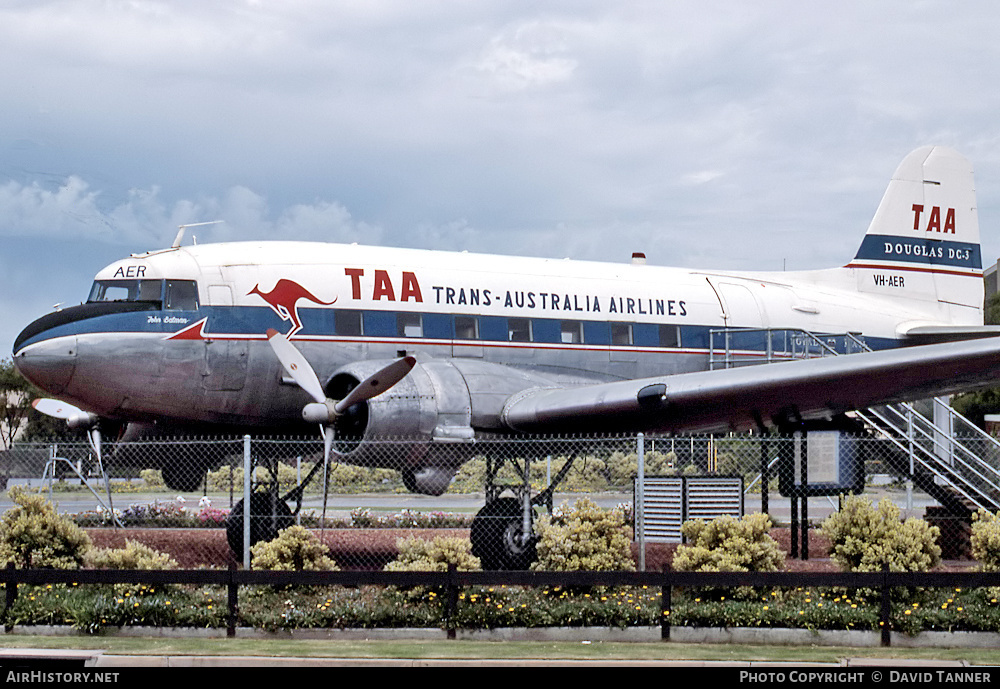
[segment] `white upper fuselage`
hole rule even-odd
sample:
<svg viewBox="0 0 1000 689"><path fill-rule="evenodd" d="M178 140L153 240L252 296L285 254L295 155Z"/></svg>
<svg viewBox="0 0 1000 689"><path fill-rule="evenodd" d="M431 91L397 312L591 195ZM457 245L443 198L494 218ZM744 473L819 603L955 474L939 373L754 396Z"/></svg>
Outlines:
<svg viewBox="0 0 1000 689"><path fill-rule="evenodd" d="M947 304L927 304L926 295L933 294L935 275L888 266L879 272L845 269L797 272L747 272L690 270L635 263L607 263L301 242L243 242L186 247L132 256L109 266L95 276L98 281L136 278L197 280L200 305L212 308L269 306L254 288L267 295L282 279L295 282L317 299L302 298L296 303L279 303L277 308L322 309L358 309L389 313L444 314L609 323L668 324L680 326L800 329L817 333L859 333L871 338L897 341L915 323L957 323ZM335 333L305 331L293 334L293 339L326 338ZM976 309L963 309L966 324L982 323ZM219 332L208 322L206 332Z"/></svg>

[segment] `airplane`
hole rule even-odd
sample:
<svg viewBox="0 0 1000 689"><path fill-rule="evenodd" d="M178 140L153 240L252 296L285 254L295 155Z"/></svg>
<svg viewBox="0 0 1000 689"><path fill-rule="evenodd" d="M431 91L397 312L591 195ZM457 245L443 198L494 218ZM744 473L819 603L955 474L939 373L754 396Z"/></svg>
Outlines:
<svg viewBox="0 0 1000 689"><path fill-rule="evenodd" d="M87 302L42 316L22 330L14 345L14 363L27 379L56 399L38 402L38 410L65 418L75 427L95 429L111 423L125 426L123 440L185 434L303 432L319 425L324 439L324 467L331 457L361 466L397 468L411 492L441 495L480 439L590 433L706 433L843 424L850 410L965 391L989 385L1000 371L1000 340L984 321L984 286L972 165L951 148L929 145L907 155L894 174L854 257L839 268L787 272L742 272L661 267L646 263L641 254L619 264L337 244L271 241L181 245L181 235L166 249L131 255L97 272ZM711 330L769 329L848 334L873 351L711 371L709 360ZM479 514L507 519L525 547L489 561L494 567L523 568L529 541L518 502L502 498ZM163 460L164 479L171 488L188 489L206 469L192 456ZM473 552L496 546L502 534L474 523ZM375 438L407 438L407 452L387 451Z"/></svg>

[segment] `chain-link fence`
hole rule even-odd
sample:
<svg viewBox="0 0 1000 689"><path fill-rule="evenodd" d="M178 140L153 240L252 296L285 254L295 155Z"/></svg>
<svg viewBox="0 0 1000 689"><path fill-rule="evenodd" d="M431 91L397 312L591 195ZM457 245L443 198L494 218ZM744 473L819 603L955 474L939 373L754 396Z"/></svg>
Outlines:
<svg viewBox="0 0 1000 689"><path fill-rule="evenodd" d="M945 559L968 558L972 514L981 509L1000 510L1000 483L995 479L1000 453L988 437L969 437L963 445L921 442L914 434L860 437L834 431L811 431L802 436L650 437L511 439L440 443L390 438L339 446L329 467L323 465L320 439L250 439L178 440L123 444L105 443L102 462L87 442L22 444L0 455L0 480L41 493L86 531L95 547L120 549L130 540L170 555L179 567L225 567L230 562L258 567L268 555L245 545L265 544L292 525L300 536L324 544L324 553L339 569L427 568L455 560L470 568L499 569L556 568L552 558L573 556L546 544L546 529L569 548L575 511L605 514L608 528L627 534L608 547L625 547L615 567L650 569L668 564L685 520L764 512L772 518L772 534L792 557L828 558L820 526L848 494L862 494L876 504L886 499L902 518L917 517L941 529L938 541ZM0 498L0 511L10 508L17 497L8 491ZM603 538L593 525L577 528Z"/></svg>

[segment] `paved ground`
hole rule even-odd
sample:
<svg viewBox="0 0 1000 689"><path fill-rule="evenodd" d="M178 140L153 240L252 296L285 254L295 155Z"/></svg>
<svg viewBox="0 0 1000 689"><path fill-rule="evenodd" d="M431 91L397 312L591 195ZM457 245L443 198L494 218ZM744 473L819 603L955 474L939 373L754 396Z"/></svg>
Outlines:
<svg viewBox="0 0 1000 689"><path fill-rule="evenodd" d="M199 668L264 667L306 668L333 667L582 667L604 666L625 667L671 667L786 668L813 667L838 668L911 667L970 668L969 662L919 659L873 658L845 658L833 663L787 663L771 661L721 661L594 659L495 659L491 658L461 659L363 658L273 657L248 656L140 655L121 655L89 650L0 649L0 667L8 667L19 662L42 665L49 664L64 668ZM981 671L990 672L989 668L977 667Z"/></svg>

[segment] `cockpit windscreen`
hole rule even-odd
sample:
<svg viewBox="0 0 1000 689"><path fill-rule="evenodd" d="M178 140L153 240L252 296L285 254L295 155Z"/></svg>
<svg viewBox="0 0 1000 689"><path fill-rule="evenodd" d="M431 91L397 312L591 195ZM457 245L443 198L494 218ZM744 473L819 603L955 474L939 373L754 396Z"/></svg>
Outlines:
<svg viewBox="0 0 1000 689"><path fill-rule="evenodd" d="M162 302L162 294L163 280L99 280L94 282L87 302Z"/></svg>

